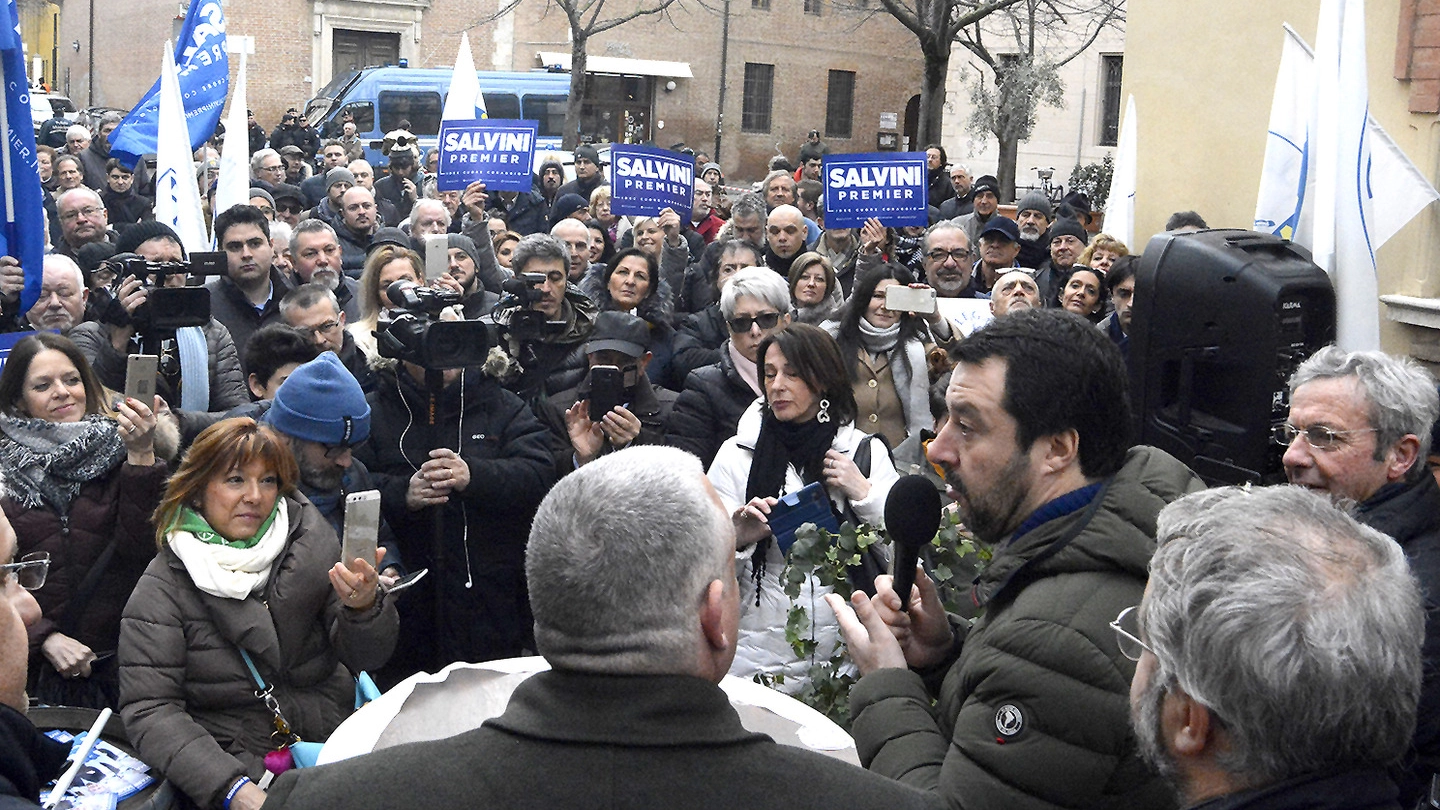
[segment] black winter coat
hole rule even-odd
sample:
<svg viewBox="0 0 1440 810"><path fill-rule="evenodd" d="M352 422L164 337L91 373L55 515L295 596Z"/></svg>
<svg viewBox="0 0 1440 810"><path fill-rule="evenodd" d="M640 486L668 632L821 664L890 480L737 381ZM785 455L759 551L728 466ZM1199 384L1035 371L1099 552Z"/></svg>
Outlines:
<svg viewBox="0 0 1440 810"><path fill-rule="evenodd" d="M279 302L291 288L281 273L272 267L270 277L272 288L270 298L263 309L258 311L229 277L221 277L210 280L206 285L211 294L211 317L228 328L233 344L239 352L247 344L252 334L264 325L283 322L279 309Z"/></svg>
<svg viewBox="0 0 1440 810"><path fill-rule="evenodd" d="M382 681L397 680L423 668L432 671L459 660L474 662L517 656L534 645L524 572L524 554L531 518L555 478L550 434L522 401L474 367L463 372L463 378L434 396L407 374L387 369L377 372L377 389L368 396L372 409L370 441L356 454L369 470L382 496L382 513L397 537L409 569L430 568L430 575L401 599L402 640ZM443 506L410 511L404 502L410 479L435 447L455 448L460 437L459 455L470 468L469 486ZM436 593L443 597L443 624L436 626ZM426 424L433 404L436 424ZM437 532L442 539L437 560L435 541Z"/></svg>
<svg viewBox="0 0 1440 810"><path fill-rule="evenodd" d="M691 452L700 458L707 470L725 440L736 434L740 417L755 400L757 396L736 369L727 347L721 346L719 362L700 368L690 373L672 411L667 433L669 445Z"/></svg>
<svg viewBox="0 0 1440 810"><path fill-rule="evenodd" d="M675 390L682 390L691 371L720 361L720 349L729 337L729 332L719 305L715 303L685 318L676 332L669 379L660 381Z"/></svg>
<svg viewBox="0 0 1440 810"><path fill-rule="evenodd" d="M1440 488L1428 469L1416 482L1391 484L1383 487L1357 508L1356 517L1364 524L1390 536L1401 545L1422 590L1426 618L1422 657L1424 667L1413 750L1418 759L1396 774L1403 806L1413 807L1429 787L1431 775L1440 771Z"/></svg>
<svg viewBox="0 0 1440 810"><path fill-rule="evenodd" d="M0 810L33 810L37 807L41 786L61 775L70 746L52 740L37 729L27 718L14 708L0 703Z"/></svg>

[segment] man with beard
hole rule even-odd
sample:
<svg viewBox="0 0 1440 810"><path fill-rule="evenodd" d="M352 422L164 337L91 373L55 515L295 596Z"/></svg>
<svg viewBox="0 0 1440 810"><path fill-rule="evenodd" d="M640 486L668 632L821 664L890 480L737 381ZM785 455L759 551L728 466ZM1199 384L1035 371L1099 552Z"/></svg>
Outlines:
<svg viewBox="0 0 1440 810"><path fill-rule="evenodd" d="M1174 786L1182 807L1238 810L1415 807L1396 802L1396 787L1386 770L1403 757L1414 722L1421 675L1422 599L1400 546L1383 534L1360 524L1320 496L1294 487L1232 488L1209 490L1173 503L1159 515L1158 541L1143 602L1123 609L1113 624L1121 652L1137 662L1129 696L1134 731L1142 756Z"/></svg>
<svg viewBox="0 0 1440 810"><path fill-rule="evenodd" d="M1053 208L1048 198L1040 191L1030 191L1017 204L1016 222L1019 228L1021 246L1017 266L1038 270L1049 257L1048 242L1044 238L1049 227L1054 218Z"/></svg>
<svg viewBox="0 0 1440 810"><path fill-rule="evenodd" d="M299 470L298 488L331 524L338 538L344 535L345 503L347 494L377 489L363 463L353 457L352 449L369 438L371 410L359 385L334 353L327 352L295 369L280 386L262 420L288 440ZM379 530L379 545L386 549L381 575L383 584L391 584L404 573L394 535L382 513Z"/></svg>
<svg viewBox="0 0 1440 810"><path fill-rule="evenodd" d="M694 182L694 203L691 211L692 225L695 232L699 234L707 245L713 242L716 235L724 224L724 220L719 217L712 208L713 194L712 186L703 180L697 178Z"/></svg>
<svg viewBox="0 0 1440 810"><path fill-rule="evenodd" d="M1046 307L1059 307L1058 295L1063 281L1068 277L1078 258L1085 249L1089 235L1078 220L1063 218L1056 221L1047 232L1048 247L1050 256L1038 269L1036 280L1040 287Z"/></svg>
<svg viewBox="0 0 1440 810"><path fill-rule="evenodd" d="M315 175L305 180L300 184L300 188L305 197L307 204L312 207L318 204L327 195L326 174L329 170L347 165L347 155L344 147L337 139L326 140L321 151L322 165Z"/></svg>
<svg viewBox="0 0 1440 810"><path fill-rule="evenodd" d="M1016 269L1006 273L998 279L992 292L990 305L993 316L997 318L1009 313L1026 309L1036 309L1041 308L1039 289L1028 271Z"/></svg>
<svg viewBox="0 0 1440 810"><path fill-rule="evenodd" d="M1129 729L1127 692L1134 665L1123 656L1108 625L1124 608L1138 603L1145 585L1156 516L1164 505L1204 486L1181 462L1153 448L1130 446L1131 415L1124 364L1113 344L1089 322L1068 312L1026 309L992 321L951 350L958 362L945 396L950 418L928 449L928 458L944 470L948 496L957 501L963 522L994 555L975 581L973 597L984 617L973 626L946 618L935 584L919 571L905 611L889 577L878 578L875 598L858 591L848 605L836 594L825 597L839 617L850 654L863 676L850 693L852 730L862 765L941 796L952 806L974 810L1077 807L1171 808L1174 802L1164 782L1142 765Z"/></svg>
<svg viewBox="0 0 1440 810"><path fill-rule="evenodd" d="M804 218L799 209L792 205L783 204L774 208L768 215L765 232L766 239L764 261L766 266L782 276L787 276L794 259L807 249L807 234Z"/></svg>
<svg viewBox="0 0 1440 810"><path fill-rule="evenodd" d="M922 254L927 284L935 289L938 297L947 298L976 298L976 291L972 271L970 241L962 227L950 221L942 221L928 229L923 240Z"/></svg>
<svg viewBox="0 0 1440 810"><path fill-rule="evenodd" d="M549 220L550 209L558 197L558 191L564 182L564 174L563 167L559 160L552 156L548 156L541 164L538 179L533 185L533 190L541 196L543 218L539 229L531 232L542 232ZM499 199L504 200L503 195L497 195Z"/></svg>
<svg viewBox="0 0 1440 810"><path fill-rule="evenodd" d="M308 219L300 223L291 237L289 246L294 273L300 284L316 283L333 292L342 312L349 321L354 322L360 319L359 288L358 282L344 274L342 264L342 249L335 229L319 219Z"/></svg>
<svg viewBox="0 0 1440 810"><path fill-rule="evenodd" d="M417 182L419 170L413 151L406 149L397 149L391 152L387 176L374 182L373 196L377 199L387 201L394 206L397 222L409 217L414 203L420 197Z"/></svg>

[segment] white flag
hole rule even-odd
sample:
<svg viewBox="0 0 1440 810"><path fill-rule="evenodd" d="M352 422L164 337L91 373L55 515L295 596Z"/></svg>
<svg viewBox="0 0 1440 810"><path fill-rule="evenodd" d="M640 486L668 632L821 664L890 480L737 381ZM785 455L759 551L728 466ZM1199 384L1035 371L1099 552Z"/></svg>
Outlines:
<svg viewBox="0 0 1440 810"><path fill-rule="evenodd" d="M155 218L175 229L188 253L207 251L211 246L203 216L183 104L172 54L172 44L167 40L163 57L158 115L157 176Z"/></svg>
<svg viewBox="0 0 1440 810"><path fill-rule="evenodd" d="M1137 181L1137 147L1135 102L1133 94L1128 97L1119 133L1108 200L1105 205L1104 230L1128 246L1133 245L1134 227L1135 197Z"/></svg>
<svg viewBox="0 0 1440 810"><path fill-rule="evenodd" d="M1322 0L1315 58L1315 106L1313 148L1314 191L1313 226L1302 216L1295 240L1310 248L1315 262L1329 273L1336 292L1337 318L1337 345L1346 351L1379 349L1378 287L1375 267L1370 179L1370 142L1367 136L1368 86L1366 65L1364 0Z"/></svg>
<svg viewBox="0 0 1440 810"><path fill-rule="evenodd" d="M225 137L221 153L216 193L212 208L212 215L216 216L234 205L248 204L250 183L249 163L250 159L246 89L246 55L243 49L240 53L240 65L230 100L230 108L225 125Z"/></svg>
<svg viewBox="0 0 1440 810"><path fill-rule="evenodd" d="M447 121L482 119L488 116L473 60L467 34L463 33L441 119Z"/></svg>
<svg viewBox="0 0 1440 810"><path fill-rule="evenodd" d="M1293 239L1302 213L1311 146L1309 136L1314 110L1314 57L1308 46L1287 23L1271 113L1254 224L1254 230Z"/></svg>
<svg viewBox="0 0 1440 810"><path fill-rule="evenodd" d="M1378 249L1430 203L1440 198L1440 193L1404 154L1385 131L1371 117L1367 131L1370 140L1371 158L1369 177L1373 192L1372 209L1374 215L1373 244Z"/></svg>

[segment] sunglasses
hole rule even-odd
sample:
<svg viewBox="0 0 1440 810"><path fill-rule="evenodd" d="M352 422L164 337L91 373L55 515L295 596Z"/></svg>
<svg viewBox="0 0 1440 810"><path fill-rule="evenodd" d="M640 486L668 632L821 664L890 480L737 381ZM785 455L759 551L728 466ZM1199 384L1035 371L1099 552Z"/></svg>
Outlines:
<svg viewBox="0 0 1440 810"><path fill-rule="evenodd" d="M768 330L775 327L781 317L780 313L771 312L753 316L740 316L727 320L727 324L732 332L737 334L749 332L754 324L758 324L761 330Z"/></svg>
<svg viewBox="0 0 1440 810"><path fill-rule="evenodd" d="M0 565L0 585L13 573L20 587L29 591L39 590L44 584L47 578L50 561L50 556L48 552L33 552L23 556L20 561L10 564Z"/></svg>

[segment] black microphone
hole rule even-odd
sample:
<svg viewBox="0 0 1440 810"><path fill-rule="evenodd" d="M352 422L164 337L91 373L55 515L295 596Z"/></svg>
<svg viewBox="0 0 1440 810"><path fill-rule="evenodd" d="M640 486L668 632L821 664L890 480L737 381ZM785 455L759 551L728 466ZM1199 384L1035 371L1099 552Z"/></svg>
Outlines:
<svg viewBox="0 0 1440 810"><path fill-rule="evenodd" d="M933 539L940 525L942 505L940 495L933 483L923 475L911 474L900 478L890 489L884 507L885 525L894 548L894 590L900 597L902 610L908 611L909 596L915 579L915 571L920 549Z"/></svg>

